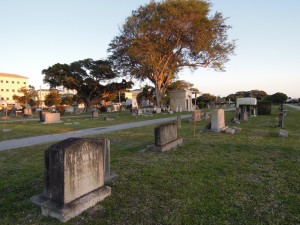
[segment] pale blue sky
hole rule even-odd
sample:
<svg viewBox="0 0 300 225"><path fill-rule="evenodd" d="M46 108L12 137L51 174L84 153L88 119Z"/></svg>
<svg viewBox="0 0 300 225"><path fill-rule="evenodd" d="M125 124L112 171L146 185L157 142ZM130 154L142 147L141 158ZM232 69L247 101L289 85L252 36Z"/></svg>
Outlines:
<svg viewBox="0 0 300 225"><path fill-rule="evenodd" d="M108 45L114 36L118 35L119 29L127 17L131 15L131 11L150 1L147 0L112 0L108 1L100 0L53 0L49 1L41 0L0 0L0 26L1 30L0 41L0 72L19 74L30 78L29 83L37 88L41 85L47 87L42 82L43 77L41 71L56 63L68 63L86 58L101 59L106 59ZM226 72L221 73L202 68L192 73L188 70L181 74L180 78L192 82L202 92L223 96L240 91L247 91L255 89L265 90L269 95L279 91L285 93L290 97L300 97L300 61L300 43L300 1L296 0L212 0L213 6L212 11L222 12L225 17L229 17L227 24L233 26L229 33L231 39L237 39L236 55L231 57L231 61L226 64Z"/></svg>

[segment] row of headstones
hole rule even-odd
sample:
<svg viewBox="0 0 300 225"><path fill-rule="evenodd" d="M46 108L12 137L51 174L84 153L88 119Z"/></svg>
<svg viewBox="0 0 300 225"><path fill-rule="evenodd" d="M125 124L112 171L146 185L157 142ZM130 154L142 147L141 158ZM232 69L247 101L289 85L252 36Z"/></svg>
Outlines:
<svg viewBox="0 0 300 225"><path fill-rule="evenodd" d="M98 202L101 201L111 194L111 188L105 184L117 176L110 171L110 141L105 138L70 138L56 144L50 146L45 152L45 161L44 188L42 193L31 198L31 201L41 206L42 215L56 218L63 222L65 222L74 217L80 214L87 209L93 206ZM155 144L151 146L148 146L147 150L164 152L177 147L183 143L183 139L177 137L177 127L181 127L181 118L179 115L176 122L171 122L160 125L154 128ZM211 127L212 131L219 131L225 128L224 117L224 109L213 110L211 121Z"/></svg>
<svg viewBox="0 0 300 225"><path fill-rule="evenodd" d="M107 184L117 176L110 171L110 141L105 138L70 138L50 146L45 152L44 188L41 194L32 197L31 201L41 207L42 215L56 218L63 222L65 222L81 213L107 197L111 194L111 189ZM154 128L155 138L155 144L148 147L148 150L163 152L176 147L182 144L182 138L177 137L177 122L164 123Z"/></svg>
<svg viewBox="0 0 300 225"><path fill-rule="evenodd" d="M233 134L237 132L241 131L241 128L236 127L230 128L227 126L225 126L225 118L224 109L214 109L211 114L211 118L210 122L206 125L206 129L207 129L212 132L224 132L229 134ZM204 119L206 120L210 118L209 114L206 112L202 113L204 114L202 116L201 110L194 110L191 117L191 122L202 121L200 120Z"/></svg>

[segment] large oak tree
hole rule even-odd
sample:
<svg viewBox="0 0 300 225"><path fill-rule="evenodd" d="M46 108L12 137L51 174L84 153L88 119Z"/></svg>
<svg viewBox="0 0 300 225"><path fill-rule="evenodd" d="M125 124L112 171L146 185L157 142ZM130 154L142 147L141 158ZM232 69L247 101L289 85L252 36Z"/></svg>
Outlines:
<svg viewBox="0 0 300 225"><path fill-rule="evenodd" d="M210 14L210 3L203 0L166 0L159 2L151 1L150 3L139 7L137 10L133 11L131 16L127 18L118 36L113 39L108 50L111 54L110 59L114 62L114 66L123 73L142 80L148 79L155 85L157 106L160 107L163 94L168 86L182 68L187 67L192 69L196 69L200 67L208 67L223 71L224 65L229 59L229 55L233 54L235 46L234 41L229 41L227 31L231 27L225 24L225 19L222 14L217 12L213 15Z"/></svg>
<svg viewBox="0 0 300 225"><path fill-rule="evenodd" d="M62 64L58 63L48 68L43 70L41 73L45 75L43 81L49 84L51 88L62 86L66 88L76 90L78 95L83 102L87 111L91 110L93 105L100 101L104 92L108 89L111 90L116 91L117 88L122 89L126 88L130 88L132 83L124 81L124 80L120 83L106 84L105 86L102 82L106 83L111 80L117 77L117 74L113 70L109 61L103 60L98 60L86 59L73 62L70 64Z"/></svg>

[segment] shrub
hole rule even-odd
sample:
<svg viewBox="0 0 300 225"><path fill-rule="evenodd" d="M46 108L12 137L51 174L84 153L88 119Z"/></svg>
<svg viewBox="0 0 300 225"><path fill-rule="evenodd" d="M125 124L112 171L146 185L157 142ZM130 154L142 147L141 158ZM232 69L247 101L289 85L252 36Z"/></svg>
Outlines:
<svg viewBox="0 0 300 225"><path fill-rule="evenodd" d="M258 115L270 115L271 113L272 106L272 102L268 101L258 101L257 106Z"/></svg>
<svg viewBox="0 0 300 225"><path fill-rule="evenodd" d="M59 115L63 116L65 112L65 109L66 107L62 105L60 105L56 107L56 110L61 114Z"/></svg>

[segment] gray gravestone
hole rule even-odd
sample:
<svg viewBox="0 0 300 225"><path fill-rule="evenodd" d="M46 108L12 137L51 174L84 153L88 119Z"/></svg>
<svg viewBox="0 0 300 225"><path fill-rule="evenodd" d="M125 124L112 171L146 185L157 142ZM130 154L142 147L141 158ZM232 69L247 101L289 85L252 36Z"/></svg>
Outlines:
<svg viewBox="0 0 300 225"><path fill-rule="evenodd" d="M278 127L284 128L284 119L287 114L287 110L283 110L279 112L279 123Z"/></svg>
<svg viewBox="0 0 300 225"><path fill-rule="evenodd" d="M93 112L92 110L92 118L98 118L99 117L99 113L98 110L94 110Z"/></svg>
<svg viewBox="0 0 300 225"><path fill-rule="evenodd" d="M176 147L182 144L182 138L178 138L177 135L177 123L175 122L169 122L171 123L162 124L156 127L155 127L154 131L155 135L155 145L150 146L149 149L150 150L162 152L167 151Z"/></svg>
<svg viewBox="0 0 300 225"><path fill-rule="evenodd" d="M180 127L181 129L181 116L179 114L177 117L177 127Z"/></svg>
<svg viewBox="0 0 300 225"><path fill-rule="evenodd" d="M35 203L41 206L42 211L42 215L56 218L63 222L65 222L81 213L91 207L111 194L111 188L104 185L105 181L105 173L110 173L109 168L109 153L109 142L104 138L91 139L85 138L70 138L50 146L45 152L45 179L44 188L42 194L32 197L31 200Z"/></svg>

